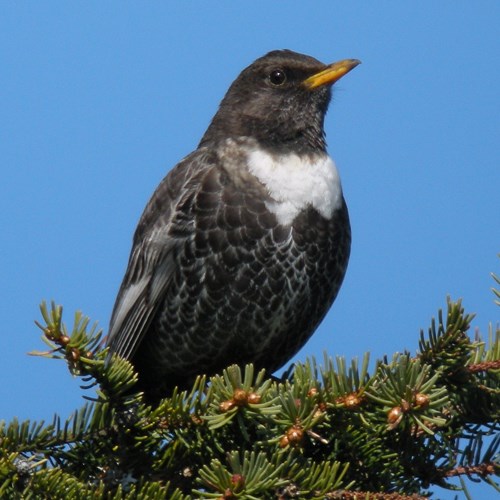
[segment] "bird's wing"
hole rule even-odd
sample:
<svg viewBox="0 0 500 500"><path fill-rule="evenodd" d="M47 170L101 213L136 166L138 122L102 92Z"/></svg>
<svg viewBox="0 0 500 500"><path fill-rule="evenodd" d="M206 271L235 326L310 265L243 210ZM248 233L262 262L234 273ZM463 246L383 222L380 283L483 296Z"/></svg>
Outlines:
<svg viewBox="0 0 500 500"><path fill-rule="evenodd" d="M127 270L115 303L110 324L107 343L111 351L128 360L132 357L148 329L158 309L162 305L164 296L176 269L174 253L181 240L171 236L171 229L174 219L176 225L179 225L178 217L181 207L186 204L186 198L192 197L196 191L197 177L206 166L199 154L195 153L186 158L171 171L158 187L145 209L136 231Z"/></svg>
<svg viewBox="0 0 500 500"><path fill-rule="evenodd" d="M172 253L172 244L159 249L154 234L151 240L133 248L129 263L129 267L116 301L111 320L108 341L112 351L129 360L138 346L149 326L159 306L162 302L161 298L169 284L174 268Z"/></svg>

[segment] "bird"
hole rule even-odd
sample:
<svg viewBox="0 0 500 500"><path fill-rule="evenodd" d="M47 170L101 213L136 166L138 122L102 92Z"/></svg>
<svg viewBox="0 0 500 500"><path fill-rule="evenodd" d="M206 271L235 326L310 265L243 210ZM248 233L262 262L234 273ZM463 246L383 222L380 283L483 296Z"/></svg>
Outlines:
<svg viewBox="0 0 500 500"><path fill-rule="evenodd" d="M242 366L248 363L272 373L287 363L309 339L330 308L344 279L350 254L351 234L348 212L337 168L327 151L324 127L325 116L331 99L333 84L361 62L356 59L345 59L332 64L325 64L310 56L287 50L274 50L257 59L242 71L229 88L196 149L177 164L159 184L146 206L135 231L128 265L111 316L107 343L110 352L131 361L138 375L138 387L151 402L171 394L175 387L188 389L199 374L214 375L233 363Z"/></svg>

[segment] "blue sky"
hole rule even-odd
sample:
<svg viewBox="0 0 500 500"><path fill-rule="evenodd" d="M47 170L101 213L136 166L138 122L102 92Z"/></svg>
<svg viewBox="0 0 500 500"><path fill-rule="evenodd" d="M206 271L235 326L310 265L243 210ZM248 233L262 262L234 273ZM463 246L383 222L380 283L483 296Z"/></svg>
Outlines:
<svg viewBox="0 0 500 500"><path fill-rule="evenodd" d="M425 328L447 299L462 297L467 311L478 313L473 325L484 334L490 321L499 322L499 309L493 304L491 271L500 274L500 165L499 42L500 2L486 0L480 3L460 1L382 2L228 2L4 2L0 3L0 160L0 210L2 226L0 376L0 418L49 419L56 412L65 416L82 403L78 381L70 378L63 363L25 356L27 351L44 348L33 320L39 318L38 305L43 298L63 304L68 323L78 308L106 328L128 257L133 230L148 198L167 171L196 146L230 83L245 66L271 49L289 48L329 62L344 58L359 58L364 63L338 83L326 122L329 151L338 164L350 213L353 233L352 255L345 283L329 315L296 360L324 353L354 357L371 350L373 358L399 351L417 349L419 328Z"/></svg>

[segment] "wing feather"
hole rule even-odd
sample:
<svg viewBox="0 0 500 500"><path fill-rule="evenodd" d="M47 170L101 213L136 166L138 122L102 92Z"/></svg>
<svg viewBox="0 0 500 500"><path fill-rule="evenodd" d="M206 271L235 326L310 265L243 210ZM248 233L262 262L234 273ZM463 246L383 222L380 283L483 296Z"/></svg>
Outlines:
<svg viewBox="0 0 500 500"><path fill-rule="evenodd" d="M176 264L174 258L174 249L182 244L182 236L171 236L172 225L176 226L190 224L182 214L187 199L191 198L199 187L199 180L212 164L206 157L204 150L199 150L187 157L170 172L159 185L145 209L135 233L133 246L126 273L116 300L111 319L107 342L111 351L127 359L131 359L142 341L163 302L163 299L176 271Z"/></svg>
<svg viewBox="0 0 500 500"><path fill-rule="evenodd" d="M112 351L125 358L130 359L133 355L148 329L159 307L162 303L161 298L170 283L174 268L171 249L172 245L169 245L159 252L152 252L147 249L139 249L132 255L129 267L131 275L137 274L132 271L136 268L136 261L143 261L147 262L147 268L140 273L140 279L131 283L125 278L121 288L113 311L108 338L108 342ZM158 253L150 258L151 253Z"/></svg>

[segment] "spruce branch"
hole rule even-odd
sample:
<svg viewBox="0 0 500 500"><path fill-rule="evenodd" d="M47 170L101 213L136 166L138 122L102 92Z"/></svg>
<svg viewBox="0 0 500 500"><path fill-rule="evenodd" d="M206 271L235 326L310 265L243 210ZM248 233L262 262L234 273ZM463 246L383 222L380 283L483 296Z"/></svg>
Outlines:
<svg viewBox="0 0 500 500"><path fill-rule="evenodd" d="M75 316L71 329L65 326L60 305L41 305L43 339L50 349L38 355L65 360L71 375L82 378L87 404L65 419L56 416L53 422L0 422L0 496L17 498L62 497L64 491L75 497L122 498L278 498L377 498L386 499L423 498L431 484L452 488L446 480L453 477L482 480L497 488L492 476L499 470L500 330L490 327L487 341L468 335L473 315L466 314L461 302L448 300L446 313L439 311L426 336L421 332L420 352L413 356L407 353L376 361L371 370L368 355L348 362L342 357L325 357L322 366L313 359L295 365L294 372L277 380L249 365L245 367L232 366L210 379L200 375L190 390L175 392L151 408L134 389L137 378L132 365L102 349L102 332L79 312Z"/></svg>
<svg viewBox="0 0 500 500"><path fill-rule="evenodd" d="M233 499L239 496L252 500L258 500L269 495L269 492L285 485L287 481L280 476L281 471L289 466L288 460L278 464L274 464L269 461L265 453L245 452L242 457L238 450L229 453L226 459L227 466L215 459L208 465L203 466L200 470L200 482L209 490L213 490L213 492L205 490L197 490L193 492L201 498L216 498Z"/></svg>

